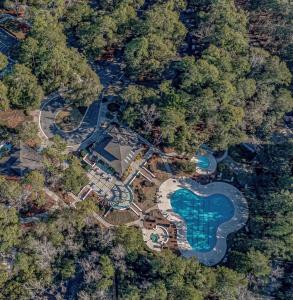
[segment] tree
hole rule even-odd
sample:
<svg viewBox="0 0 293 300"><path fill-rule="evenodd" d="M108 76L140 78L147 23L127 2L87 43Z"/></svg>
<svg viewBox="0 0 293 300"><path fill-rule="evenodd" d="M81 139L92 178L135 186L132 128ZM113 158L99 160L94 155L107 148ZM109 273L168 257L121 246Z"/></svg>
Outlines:
<svg viewBox="0 0 293 300"><path fill-rule="evenodd" d="M163 282L159 282L154 284L149 288L148 288L145 294L143 299L148 300L156 299L160 300L164 300L167 299L167 291L165 286Z"/></svg>
<svg viewBox="0 0 293 300"><path fill-rule="evenodd" d="M65 153L66 147L66 143L59 135L55 135L51 140L51 145L44 149L43 152L44 159L44 163L46 170L49 174L60 175L60 174L62 170L62 165L67 156Z"/></svg>
<svg viewBox="0 0 293 300"><path fill-rule="evenodd" d="M95 72L90 68L88 66L85 60L82 58L80 58L76 51L72 52L73 56L72 61L75 61L75 66L71 73L68 75L68 79L67 90L63 92L66 99L70 99L77 106L86 106L90 105L93 101L97 99L102 89L102 86Z"/></svg>
<svg viewBox="0 0 293 300"><path fill-rule="evenodd" d="M182 3L181 7L176 7L175 1L170 1L167 3L158 3L154 5L148 10L147 9L144 15L144 18L140 25L137 29L139 35L144 36L151 34L158 35L165 39L170 39L177 47L182 42L187 32L187 31L183 23L180 22L178 10L180 11L186 7L184 1L180 2Z"/></svg>
<svg viewBox="0 0 293 300"><path fill-rule="evenodd" d="M0 176L0 198L1 202L12 206L18 208L20 207L20 205L22 197L22 190L21 186L17 181L7 180L4 176Z"/></svg>
<svg viewBox="0 0 293 300"><path fill-rule="evenodd" d="M0 82L0 110L4 110L4 111L9 109L9 106L10 102L7 95L7 88L5 84L1 81Z"/></svg>
<svg viewBox="0 0 293 300"><path fill-rule="evenodd" d="M27 122L23 123L20 129L19 136L22 141L30 145L37 145L40 143L40 139L38 135L39 131L38 125L36 123L32 122Z"/></svg>
<svg viewBox="0 0 293 300"><path fill-rule="evenodd" d="M61 276L63 280L67 280L71 278L75 275L75 264L74 260L70 259L66 259L62 262L61 271L60 269Z"/></svg>
<svg viewBox="0 0 293 300"><path fill-rule="evenodd" d="M241 286L245 286L246 282L242 275L234 271L224 267L218 267L217 272L217 277L216 284L214 288L215 295L216 295L221 299L234 300L238 299L239 291Z"/></svg>
<svg viewBox="0 0 293 300"><path fill-rule="evenodd" d="M75 2L74 4L69 7L65 13L64 18L65 16L65 27L68 29L75 30L85 21L92 16L93 16L94 12L93 10L88 3L81 2Z"/></svg>
<svg viewBox="0 0 293 300"><path fill-rule="evenodd" d="M248 253L247 254L247 258L245 262L246 273L249 273L256 277L265 277L269 275L270 275L271 271L271 267L270 267L268 258L262 253L258 250L250 249Z"/></svg>
<svg viewBox="0 0 293 300"><path fill-rule="evenodd" d="M183 40L186 34L186 29L179 19L179 14L177 10L175 10L175 3L171 1L167 4L158 3L145 12L143 18L144 19L137 24L135 37L126 45L125 54L125 58L127 65L127 70L133 75L144 77L144 76L149 77L160 75L169 62L176 57L177 48Z"/></svg>
<svg viewBox="0 0 293 300"><path fill-rule="evenodd" d="M66 37L63 32L63 26L58 21L55 16L50 15L49 11L39 10L34 17L31 31L29 37L21 44L20 58L23 63L32 69L34 73L40 81L42 86L46 93L49 93L58 90L62 91L64 95L73 100L78 105L87 105L96 100L102 88L98 76L91 69L85 60L77 50L67 47L66 42Z"/></svg>
<svg viewBox="0 0 293 300"><path fill-rule="evenodd" d="M201 13L201 18L202 22L200 25L199 32L202 33L207 32L201 36L204 36L204 40L214 44L219 47L227 50L232 53L243 54L248 50L248 37L246 28L247 26L247 18L243 10L237 10L234 1L230 0L226 0L222 1L212 1L210 9L206 12Z"/></svg>
<svg viewBox="0 0 293 300"><path fill-rule="evenodd" d="M138 230L137 228L121 226L117 228L116 237L116 239L117 243L123 245L128 253L132 253L141 252L144 248L144 242L141 234Z"/></svg>
<svg viewBox="0 0 293 300"><path fill-rule="evenodd" d="M115 271L111 261L109 257L105 255L102 255L100 258L99 264L100 266L102 278L99 280L98 287L102 290L108 290L113 284L113 282Z"/></svg>
<svg viewBox="0 0 293 300"><path fill-rule="evenodd" d="M128 71L132 74L140 76L160 74L166 66L169 61L176 56L175 48L169 40L164 41L160 36L154 35L145 36L136 38L131 41L126 45L125 56L126 64L127 62Z"/></svg>
<svg viewBox="0 0 293 300"><path fill-rule="evenodd" d="M80 161L75 157L74 157L70 160L69 165L69 167L65 170L63 178L63 186L66 191L68 191L72 192L77 195L82 188L87 184L89 180L86 176L86 172L85 171L82 167Z"/></svg>
<svg viewBox="0 0 293 300"><path fill-rule="evenodd" d="M136 85L128 85L123 91L121 95L122 98L125 103L136 104L140 102L143 98L141 87Z"/></svg>
<svg viewBox="0 0 293 300"><path fill-rule="evenodd" d="M38 84L36 77L32 74L30 69L23 65L16 64L13 69L12 73L4 77L4 82L8 89L8 98L11 99L11 104L17 108L26 109L30 109L37 108L40 104L43 97L43 93L42 89Z"/></svg>
<svg viewBox="0 0 293 300"><path fill-rule="evenodd" d="M31 171L31 172L27 174L23 181L23 183L27 186L29 193L29 198L39 207L45 204L45 194L44 190L45 184L45 178L43 174L38 171Z"/></svg>
<svg viewBox="0 0 293 300"><path fill-rule="evenodd" d="M8 58L2 53L0 53L0 70L2 70L6 68L8 64Z"/></svg>
<svg viewBox="0 0 293 300"><path fill-rule="evenodd" d="M21 231L20 229L19 222L16 210L13 208L5 208L4 205L0 204L0 252L6 252L10 251L12 247L16 246L20 241Z"/></svg>
<svg viewBox="0 0 293 300"><path fill-rule="evenodd" d="M183 112L181 112L174 108L168 108L170 109L166 109L160 114L165 116L164 117L162 124L162 135L164 139L166 139L169 144L174 144L176 137L176 136L180 130L181 127L184 127L185 123L185 117Z"/></svg>

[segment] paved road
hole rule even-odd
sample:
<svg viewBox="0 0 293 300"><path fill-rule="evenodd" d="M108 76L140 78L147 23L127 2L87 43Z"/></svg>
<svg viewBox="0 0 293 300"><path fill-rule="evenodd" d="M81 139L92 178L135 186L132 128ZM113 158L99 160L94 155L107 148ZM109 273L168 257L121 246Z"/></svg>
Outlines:
<svg viewBox="0 0 293 300"><path fill-rule="evenodd" d="M47 138L51 138L55 135L59 135L67 142L68 146L78 145L82 142L90 137L93 133L97 125L97 122L99 111L100 102L95 101L91 104L86 113L83 120L78 128L72 131L66 132L58 128L55 123L55 118L57 114L66 104L63 98L58 96L44 103L41 109L40 116L40 125L44 134Z"/></svg>

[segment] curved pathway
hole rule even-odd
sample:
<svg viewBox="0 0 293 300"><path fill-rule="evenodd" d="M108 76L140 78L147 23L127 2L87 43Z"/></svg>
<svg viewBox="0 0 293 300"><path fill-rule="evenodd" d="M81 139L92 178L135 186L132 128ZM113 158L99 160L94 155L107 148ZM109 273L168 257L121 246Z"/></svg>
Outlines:
<svg viewBox="0 0 293 300"><path fill-rule="evenodd" d="M89 107L83 119L78 128L74 130L66 132L57 127L55 123L55 119L58 112L63 109L66 104L64 99L60 96L55 96L57 97L52 98L45 102L41 108L39 117L40 127L44 136L48 139L52 138L55 135L59 135L67 142L68 146L72 146L81 144L84 140L88 139L93 133L97 125L99 112L100 102L94 101Z"/></svg>
<svg viewBox="0 0 293 300"><path fill-rule="evenodd" d="M244 226L248 218L248 206L246 200L238 189L231 185L223 182L214 182L206 185L202 185L192 179L182 178L177 180L171 179L166 180L159 188L159 202L158 206L159 208L167 219L175 224L177 228L177 241L179 249L182 255L186 257L190 257L195 256L201 262L206 265L210 266L218 264L225 256L227 248L227 244L226 240L228 235L233 232L237 231ZM234 214L231 219L219 225L216 235L217 239L216 244L213 249L207 252L203 252L197 251L192 248L187 240L187 227L183 219L173 211L170 201L171 194L182 188L188 189L195 193L206 197L213 194L222 194L230 199L234 206Z"/></svg>

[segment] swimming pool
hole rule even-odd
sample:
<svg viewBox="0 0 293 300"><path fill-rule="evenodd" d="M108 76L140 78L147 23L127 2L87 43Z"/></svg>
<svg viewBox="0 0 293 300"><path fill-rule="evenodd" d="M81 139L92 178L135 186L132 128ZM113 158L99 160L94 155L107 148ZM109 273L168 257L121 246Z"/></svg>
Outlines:
<svg viewBox="0 0 293 300"><path fill-rule="evenodd" d="M197 163L198 167L199 167L204 170L208 169L210 164L210 161L208 156L204 155L200 155L198 156L197 157Z"/></svg>
<svg viewBox="0 0 293 300"><path fill-rule="evenodd" d="M200 196L185 188L182 188L175 191L171 196L170 202L173 210L176 213L185 221L187 228L187 240L193 249L200 252L206 252L210 251L215 247L217 240L217 230L219 225L231 219L234 214L234 206L229 198L221 194L214 194L206 197Z"/></svg>

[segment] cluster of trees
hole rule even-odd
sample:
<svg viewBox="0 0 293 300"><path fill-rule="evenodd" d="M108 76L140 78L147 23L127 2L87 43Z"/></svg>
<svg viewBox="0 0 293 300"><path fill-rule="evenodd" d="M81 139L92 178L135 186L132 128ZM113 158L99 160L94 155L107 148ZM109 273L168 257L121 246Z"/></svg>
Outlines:
<svg viewBox="0 0 293 300"><path fill-rule="evenodd" d="M32 20L32 27L29 36L24 41L21 46L19 57L20 61L32 70L35 75L38 79L45 93L50 93L59 89L65 97L77 105L88 105L98 97L102 87L98 77L94 71L90 68L85 59L76 49L67 47L66 37L63 32L63 26L58 22L58 18L47 11L43 10L37 10Z"/></svg>
<svg viewBox="0 0 293 300"><path fill-rule="evenodd" d="M129 1L121 0L123 1L112 2L102 1L91 6L89 1L78 2L69 8L65 14L65 28L78 39L79 46L91 56L95 58L100 56L112 47L121 46L127 37L131 34L132 28L135 24L137 20L137 15L136 11L143 3L143 1Z"/></svg>
<svg viewBox="0 0 293 300"><path fill-rule="evenodd" d="M143 13L142 18L138 20L132 38L125 46L125 61L127 65L127 69L130 75L144 79L152 77L158 78L171 60L176 58L178 48L184 39L187 32L186 28L179 19L180 11L184 8L185 4L184 1L178 3L175 1L169 1L165 3L156 3Z"/></svg>
<svg viewBox="0 0 293 300"><path fill-rule="evenodd" d="M292 73L293 69L293 62L292 64L293 56L292 40L293 34L292 22L293 14L293 3L288 1L273 0L275 1L252 1L246 8L248 11L250 19L250 25L249 27L250 37L253 44L260 46L273 53L278 55L287 62Z"/></svg>
<svg viewBox="0 0 293 300"><path fill-rule="evenodd" d="M279 288L274 291L274 296L280 299L287 299L292 297L292 274L283 274L287 262L292 262L293 258L293 230L292 223L293 205L292 182L293 178L292 173L292 166L293 148L292 140L289 140L282 144L265 144L259 153L257 159L258 163L255 168L255 173L253 174L254 184L251 190L245 192L250 204L249 210L250 216L248 225L249 227L249 232L241 232L233 240L232 251L229 256L228 266L244 274L250 275L250 283L251 287L262 287L266 285L268 276L272 273L279 282Z"/></svg>
<svg viewBox="0 0 293 300"><path fill-rule="evenodd" d="M246 280L242 275L223 267L213 269L202 266L194 260L187 260L176 256L170 252L155 254L146 250L141 234L136 228L121 227L116 230L106 230L98 227L92 215L96 208L91 199L78 204L77 209L66 209L51 216L47 222L39 222L32 225L29 230L23 230L15 209L0 205L1 246L0 293L1 297L7 299L41 299L52 296L64 299L113 299L117 289L119 299L175 299L179 298L188 300L212 297L219 299L238 299L241 289L245 290Z"/></svg>
<svg viewBox="0 0 293 300"><path fill-rule="evenodd" d="M32 3L29 11L30 15L31 29L28 37L22 42L16 58L18 63L13 66L12 72L5 72L4 78L0 83L0 109L5 110L9 108L23 109L28 110L38 108L44 95L56 91L60 91L66 98L72 100L73 104L86 106L96 99L101 91L102 86L97 75L88 64L86 59L74 48L68 47L66 37L63 32L63 25L58 21L68 7L62 0L55 4L51 1L36 1L36 3ZM7 57L1 53L0 60L0 70L4 70L8 63Z"/></svg>
<svg viewBox="0 0 293 300"><path fill-rule="evenodd" d="M275 56L263 49L249 46L246 14L235 7L234 1L214 1L205 11L197 11L199 24L192 34L200 36L198 43L204 45L199 57L189 56L184 56L169 66L169 73L174 74L167 80L161 82L157 88L149 88L141 84L128 86L122 94L122 98L128 106L124 113L123 119L131 126L145 128L143 110L154 111L151 119L153 129L159 124L161 130L163 142L175 147L180 151L193 152L196 147L203 143L207 143L216 149L224 149L231 145L241 142L248 136L256 135L259 139L269 135L277 121L281 119L286 111L290 111L293 105L293 101L289 88L292 76L285 63ZM167 35L171 37L177 36L163 27L157 26L162 36ZM142 61L138 61L138 66L148 73L148 68ZM176 28L176 32L180 33L177 26L172 26L170 20L167 24L169 29ZM133 56L127 66L131 69L135 60ZM184 29L181 36L174 39L182 41ZM159 23L152 21L153 27ZM152 62L148 56L147 61ZM164 60L160 59L163 65Z"/></svg>
<svg viewBox="0 0 293 300"><path fill-rule="evenodd" d="M90 68L80 51L92 58L99 58L111 48L118 48L126 66L126 73L132 81L120 94L125 105L122 120L153 141L175 147L180 151L191 152L201 144L206 143L219 150L242 141L249 135L264 139L270 135L275 125L292 106L292 97L289 89L292 77L286 64L277 55L290 64L293 53L289 42L292 32L288 25L292 16L291 5L282 1L252 1L247 7L250 18L230 0L177 1L173 0L144 2L139 0L103 1L73 1L40 0L29 1L32 30L21 46L18 61L10 74L6 74L0 84L0 109L14 108L27 109L38 107L44 94L58 90L78 105L89 105L101 91L101 85L97 76ZM0 299L41 299L52 297L64 299L113 299L114 295L120 299L187 299L249 299L247 288L261 293L271 275L277 273L276 265L280 266L286 275L277 277L280 287L272 292L277 299L291 299L293 276L290 268L283 268L293 257L292 140L282 144L264 144L257 158L252 190L245 191L250 207L250 217L247 229L234 235L227 263L215 268L206 268L193 259L184 259L169 252L154 253L147 249L137 228L120 227L113 230L98 227L93 214L97 208L92 200L83 201L74 209L63 209L34 224L24 226L20 217L34 206L40 207L45 204L44 186L76 193L88 182L79 160L66 154L66 145L60 137L55 137L50 146L43 150L44 170L31 172L20 182L0 178ZM37 130L31 123L25 123L19 133L22 140L28 141L35 137ZM186 7L194 9L195 26L191 28L181 15ZM184 40L195 40L197 53L179 51ZM0 54L0 69L5 69L8 59ZM263 14L268 16L262 26L256 26ZM186 163L178 167L185 172L192 171ZM69 42L81 51L68 47Z"/></svg>
<svg viewBox="0 0 293 300"><path fill-rule="evenodd" d="M1 185L0 190L0 203L8 207L12 207L18 211L27 212L33 207L40 207L45 204L45 197L44 193L45 179L44 175L38 171L30 171L22 180L18 181L10 179L6 179L4 176L0 176L0 181Z"/></svg>
<svg viewBox="0 0 293 300"><path fill-rule="evenodd" d="M37 78L32 74L31 70L22 64L15 64L11 72L9 73L5 72L4 78L0 81L0 110L6 110L10 108L25 109L23 110L38 108L43 97L43 91L38 82ZM0 54L0 70L3 71L7 67L8 63L8 59L4 54Z"/></svg>
<svg viewBox="0 0 293 300"><path fill-rule="evenodd" d="M56 190L61 188L67 192L71 192L77 195L81 189L88 183L88 178L87 178L85 169L82 166L80 160L76 157L67 153L66 152L66 142L59 136L54 136L51 141L51 144L43 150L44 164L44 173L46 178L46 182L51 188Z"/></svg>
<svg viewBox="0 0 293 300"><path fill-rule="evenodd" d="M65 14L65 26L70 34L77 38L79 46L90 55L97 58L112 48L123 48L124 57L127 65L127 71L130 75L142 78L157 77L164 69L170 60L176 58L177 54L176 52L186 34L187 30L179 19L180 12L185 6L184 2L169 1L165 3L158 2L153 5L146 4L142 1L128 1L108 2L100 2L90 6L89 1L72 5Z"/></svg>

